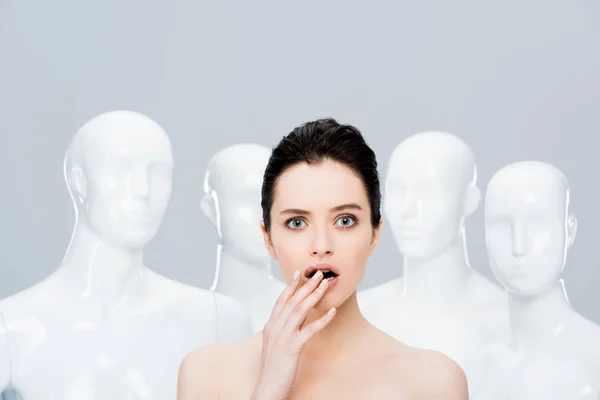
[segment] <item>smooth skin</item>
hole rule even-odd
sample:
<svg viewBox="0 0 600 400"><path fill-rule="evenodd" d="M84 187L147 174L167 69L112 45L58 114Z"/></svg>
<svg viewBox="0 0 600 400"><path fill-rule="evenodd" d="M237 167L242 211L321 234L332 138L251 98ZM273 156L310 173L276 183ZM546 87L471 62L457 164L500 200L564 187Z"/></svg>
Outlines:
<svg viewBox="0 0 600 400"><path fill-rule="evenodd" d="M455 362L438 352L413 348L390 337L369 323L360 312L356 297L356 289L364 274L367 261L377 246L381 223L376 228L371 225L368 197L361 180L350 168L330 160L318 164L300 164L289 169L281 175L275 189L275 198L271 212L272 222L269 232L262 226L266 245L273 258L279 260L283 275L288 284L276 303L264 330L239 343L207 346L188 354L181 363L178 382L178 400L217 399L272 400L295 399L391 399L468 400L466 377L462 370ZM309 279L304 273L310 265L324 262L334 265L340 272L338 283L331 289L320 273Z"/></svg>

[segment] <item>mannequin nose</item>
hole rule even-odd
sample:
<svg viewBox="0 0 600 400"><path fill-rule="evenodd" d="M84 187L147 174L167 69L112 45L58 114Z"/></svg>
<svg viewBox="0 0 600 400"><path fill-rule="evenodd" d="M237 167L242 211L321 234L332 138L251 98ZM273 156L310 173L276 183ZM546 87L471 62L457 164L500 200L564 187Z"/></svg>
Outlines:
<svg viewBox="0 0 600 400"><path fill-rule="evenodd" d="M523 227L516 223L513 229L513 254L516 258L525 255L525 248Z"/></svg>
<svg viewBox="0 0 600 400"><path fill-rule="evenodd" d="M409 191L406 191L406 192L401 201L401 211L402 215L415 215L417 210L417 204L415 196Z"/></svg>
<svg viewBox="0 0 600 400"><path fill-rule="evenodd" d="M135 197L148 197L150 189L149 178L148 174L144 171L138 171L132 176L131 183L131 191Z"/></svg>

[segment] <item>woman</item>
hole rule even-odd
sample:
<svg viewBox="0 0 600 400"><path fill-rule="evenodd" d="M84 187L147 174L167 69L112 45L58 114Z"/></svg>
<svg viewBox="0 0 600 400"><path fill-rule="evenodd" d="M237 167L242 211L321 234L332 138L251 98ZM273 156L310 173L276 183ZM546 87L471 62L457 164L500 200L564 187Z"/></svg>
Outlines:
<svg viewBox="0 0 600 400"><path fill-rule="evenodd" d="M460 367L448 358L437 352L412 348L395 340L370 324L362 315L357 304L356 290L364 274L368 259L376 249L381 227L380 203L381 195L375 154L355 127L339 124L332 118L307 123L295 129L274 148L264 175L262 194L263 221L261 226L266 246L272 257L278 261L288 285L276 303L264 330L240 343L209 346L190 353L182 362L179 373L178 399L270 399L430 399L463 400L468 398L466 379Z"/></svg>

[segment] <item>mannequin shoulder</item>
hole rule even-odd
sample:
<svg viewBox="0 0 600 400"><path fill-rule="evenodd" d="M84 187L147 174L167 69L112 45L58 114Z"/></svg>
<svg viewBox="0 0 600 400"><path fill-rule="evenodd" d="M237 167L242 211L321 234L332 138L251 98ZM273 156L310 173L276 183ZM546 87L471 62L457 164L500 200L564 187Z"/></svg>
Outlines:
<svg viewBox="0 0 600 400"><path fill-rule="evenodd" d="M30 319L33 317L42 320L54 313L54 310L62 310L67 302L61 287L51 280L47 279L13 295L0 300L0 312L3 316L6 324L13 323L18 324L19 320Z"/></svg>
<svg viewBox="0 0 600 400"><path fill-rule="evenodd" d="M416 349L414 357L415 367L413 379L417 386L416 388L420 396L430 399L459 400L468 400L468 391L467 380L464 372L460 366L454 361L440 352L429 350Z"/></svg>
<svg viewBox="0 0 600 400"><path fill-rule="evenodd" d="M227 296L214 292L217 317L217 333L220 342L229 343L236 342L248 338L253 332L253 328L251 318L246 309L236 300Z"/></svg>
<svg viewBox="0 0 600 400"><path fill-rule="evenodd" d="M0 309L0 391L6 388L10 380L11 366L9 361L10 359L8 345L8 341L6 328L4 320Z"/></svg>
<svg viewBox="0 0 600 400"><path fill-rule="evenodd" d="M178 377L178 400L186 400L212 398L216 398L226 391L231 392L243 391L256 380L260 364L261 340L261 333L254 335L243 341L234 343L212 345L200 348L188 354L181 362ZM232 383L231 377L237 377Z"/></svg>

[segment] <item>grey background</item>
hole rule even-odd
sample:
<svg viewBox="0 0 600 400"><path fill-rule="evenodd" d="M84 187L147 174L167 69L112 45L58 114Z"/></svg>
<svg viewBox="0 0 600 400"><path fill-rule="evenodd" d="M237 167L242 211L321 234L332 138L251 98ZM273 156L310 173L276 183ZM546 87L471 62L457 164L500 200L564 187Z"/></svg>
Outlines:
<svg viewBox="0 0 600 400"><path fill-rule="evenodd" d="M130 109L147 114L164 126L172 139L175 161L173 198L158 236L147 246L146 261L153 269L171 278L207 289L213 279L217 235L200 210L203 172L209 157L223 147L240 142L255 142L271 147L297 124L326 115L359 127L378 155L382 174L394 146L408 135L427 129L445 130L461 136L472 146L478 158L480 185L484 190L492 173L507 163L534 158L555 164L567 174L572 184L572 209L579 219L579 233L569 257L565 278L570 299L577 311L600 324L600 281L597 234L600 223L600 192L597 188L600 87L600 3L593 1L436 1L400 2L300 1L105 1L57 0L50 2L0 1L0 241L0 299L15 293L41 280L57 267L66 249L75 217L62 175L63 156L70 137L89 118L112 109ZM401 261L385 224L380 247L373 257L361 288L372 287L400 274ZM482 208L467 223L472 266L491 277L484 248Z"/></svg>

